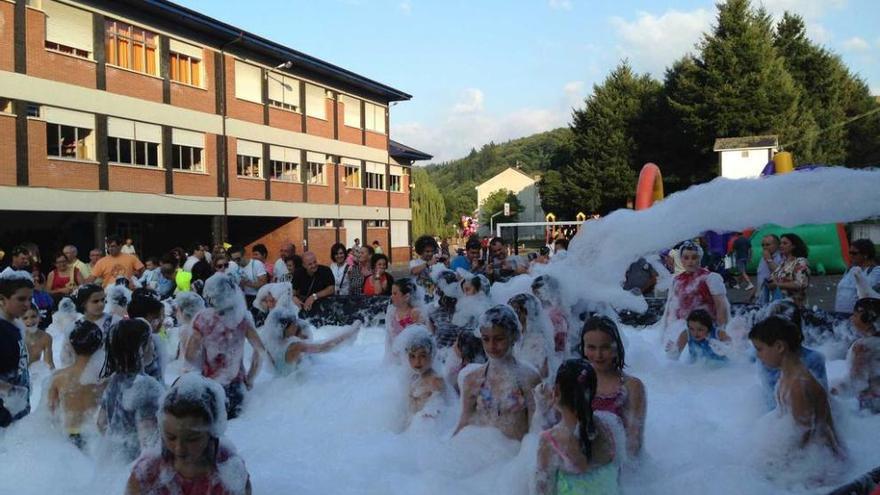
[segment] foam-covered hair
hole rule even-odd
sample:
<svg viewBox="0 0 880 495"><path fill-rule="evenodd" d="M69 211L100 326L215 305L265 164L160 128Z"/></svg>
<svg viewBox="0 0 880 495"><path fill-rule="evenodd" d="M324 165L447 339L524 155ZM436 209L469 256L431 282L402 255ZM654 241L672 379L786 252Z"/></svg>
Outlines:
<svg viewBox="0 0 880 495"><path fill-rule="evenodd" d="M537 297L532 294L524 293L520 293L510 298L507 304L516 310L523 309L528 317L535 318L541 310L541 304Z"/></svg>
<svg viewBox="0 0 880 495"><path fill-rule="evenodd" d="M463 281L466 281L479 292L482 292L483 294L488 296L490 292L490 283L488 279L485 275L479 274L475 275L470 273L470 276L465 278Z"/></svg>
<svg viewBox="0 0 880 495"><path fill-rule="evenodd" d="M267 296L270 295L275 299L277 305L289 306L293 305L293 298L292 285L288 282L277 282L263 285L258 291L252 306L257 309L265 312L264 303Z"/></svg>
<svg viewBox="0 0 880 495"><path fill-rule="evenodd" d="M496 326L503 328L511 338L512 343L517 341L520 337L521 333L521 324L515 312L508 305L497 305L490 308L483 313L479 319L479 328L481 332L486 329Z"/></svg>
<svg viewBox="0 0 880 495"><path fill-rule="evenodd" d="M92 355L102 346L103 340L103 332L96 324L84 318L75 322L74 327L69 336L69 340L74 352L78 355Z"/></svg>
<svg viewBox="0 0 880 495"><path fill-rule="evenodd" d="M0 274L0 280L6 281L11 280L25 280L29 281L33 284L33 278L31 273L25 270L16 270L10 267L6 267Z"/></svg>
<svg viewBox="0 0 880 495"><path fill-rule="evenodd" d="M267 317L264 325L269 328L274 329L279 334L274 337L282 340L284 329L291 325L295 325L303 330L304 322L298 317L299 309L292 305L290 306L279 306L272 310Z"/></svg>
<svg viewBox="0 0 880 495"><path fill-rule="evenodd" d="M174 382L165 395L162 401L162 414L178 417L198 417L204 419L207 424L207 432L214 438L219 438L225 433L227 422L227 417L225 405L225 394L221 385L215 381L206 378L196 372L190 372L182 375Z"/></svg>
<svg viewBox="0 0 880 495"><path fill-rule="evenodd" d="M397 338L400 343L400 348L407 353L417 349L425 349L431 357L434 355L435 347L434 339L425 325L417 324L408 326Z"/></svg>
<svg viewBox="0 0 880 495"><path fill-rule="evenodd" d="M121 285L110 285L106 292L106 303L111 309L115 307L126 308L131 300L131 291L127 288Z"/></svg>
<svg viewBox="0 0 880 495"><path fill-rule="evenodd" d="M205 301L200 295L192 291L179 292L175 297L174 302L175 306L186 319L191 321L199 311L205 308Z"/></svg>
<svg viewBox="0 0 880 495"><path fill-rule="evenodd" d="M556 302L559 298L560 292L559 284L556 278L549 275L540 275L534 279L531 285L531 289L534 295L544 304Z"/></svg>
<svg viewBox="0 0 880 495"><path fill-rule="evenodd" d="M445 296L453 299L457 299L461 297L461 292L458 277L454 271L446 269L441 271L437 274L435 282Z"/></svg>
<svg viewBox="0 0 880 495"><path fill-rule="evenodd" d="M702 259L704 252L702 247L697 243L691 240L689 240L682 243L679 248L679 253L681 254L685 251L693 251L697 253L699 258Z"/></svg>

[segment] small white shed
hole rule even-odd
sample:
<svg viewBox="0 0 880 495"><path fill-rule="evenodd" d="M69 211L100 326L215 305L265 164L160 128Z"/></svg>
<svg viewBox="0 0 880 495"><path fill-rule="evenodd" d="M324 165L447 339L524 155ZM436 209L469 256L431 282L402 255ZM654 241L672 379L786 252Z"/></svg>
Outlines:
<svg viewBox="0 0 880 495"><path fill-rule="evenodd" d="M774 135L753 136L716 139L713 150L719 153L719 167L721 176L734 179L757 177L778 150L778 136Z"/></svg>

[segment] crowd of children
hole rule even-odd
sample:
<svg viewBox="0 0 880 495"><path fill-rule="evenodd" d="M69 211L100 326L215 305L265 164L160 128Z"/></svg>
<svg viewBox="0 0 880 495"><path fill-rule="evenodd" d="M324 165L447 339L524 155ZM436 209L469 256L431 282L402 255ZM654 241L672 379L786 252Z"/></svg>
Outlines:
<svg viewBox="0 0 880 495"><path fill-rule="evenodd" d="M265 364L279 378L297 371L306 356L327 352L359 335L360 321L319 342L313 339L309 322L301 318L288 282L261 285L249 301L233 274L218 271L205 280L200 294L186 290L164 300L160 292L146 286L131 291L120 285L77 284L60 298L51 333L40 325L41 312L33 302L34 283L29 272L9 269L0 274L0 427L7 427L28 415L32 402L29 366L41 360L53 373L46 389L46 406L55 425L74 445L88 453L97 442L133 466L126 493L250 493L250 480L242 460L222 437L227 420L242 415L245 396ZM410 277L391 281L385 333L386 361L409 372L405 396L407 424L433 421L448 410L459 410L453 436L471 426L495 428L508 438L520 442L530 433L538 436L533 489L538 493L618 493L623 467L637 465L643 451L648 400L645 384L628 372L624 339L614 317L599 310L578 311L563 297L558 280L545 271L529 275L525 293L498 291L478 268L450 270L435 258L436 247L424 240ZM805 346L801 307L797 301L775 301L757 315L746 336L727 332L730 310L723 282L699 265L701 247L687 242L679 249L683 271L674 277L661 327L667 356L677 360L687 347L688 362L722 366L742 353L747 338L751 342L772 413L791 418L799 428L798 447L820 445L843 463L848 455L834 421L829 394L856 397L862 410L880 413L880 301L874 293L857 300L850 320L857 337L849 350L847 379L829 389L823 355ZM59 367L55 371L54 348L59 348Z"/></svg>

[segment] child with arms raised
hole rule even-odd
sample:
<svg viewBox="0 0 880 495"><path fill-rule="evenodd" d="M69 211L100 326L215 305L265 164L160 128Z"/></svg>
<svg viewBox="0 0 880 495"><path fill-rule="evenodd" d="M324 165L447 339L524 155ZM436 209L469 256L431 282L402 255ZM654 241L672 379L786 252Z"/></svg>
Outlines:
<svg viewBox="0 0 880 495"><path fill-rule="evenodd" d="M322 342L312 342L309 333L305 328L306 322L298 318L297 314L299 310L292 305L277 307L269 313L262 330L269 354L274 362L276 375L285 376L296 370L303 357L307 355L328 352L347 340L355 338L361 326L361 322L357 321L343 332L336 336Z"/></svg>
<svg viewBox="0 0 880 495"><path fill-rule="evenodd" d="M196 373L189 373L181 376L172 386L162 401L160 416L160 448L145 452L134 464L126 488L126 495L152 494L157 495L195 494L216 495L249 495L251 491L250 479L243 460L237 454L233 446L222 437L226 427L225 395L219 384Z"/></svg>
<svg viewBox="0 0 880 495"><path fill-rule="evenodd" d="M581 359L572 359L563 363L558 369L553 390L553 402L562 419L555 427L541 432L537 456L536 489L537 495L611 495L619 493L618 474L619 469L615 462L615 448L613 434L602 421L594 417L591 404L596 394L597 377L589 363Z"/></svg>
<svg viewBox="0 0 880 495"><path fill-rule="evenodd" d="M53 376L48 390L47 403L50 412L54 415L60 412L64 431L73 444L82 449L85 445L85 440L82 435L83 426L97 407L103 386L93 380L84 380L83 375L94 353L101 348L103 336L100 328L90 321L82 319L77 321L69 337L69 341L76 356L75 364L57 371Z"/></svg>
<svg viewBox="0 0 880 495"><path fill-rule="evenodd" d="M780 413L791 417L801 432L797 441L797 449L803 449L813 445L828 448L837 458L843 458L845 454L838 440L834 425L828 398L825 390L803 363L801 358L799 333L792 322L779 316L773 316L756 324L751 330L748 335L755 348L757 356L766 366L782 371L775 391Z"/></svg>

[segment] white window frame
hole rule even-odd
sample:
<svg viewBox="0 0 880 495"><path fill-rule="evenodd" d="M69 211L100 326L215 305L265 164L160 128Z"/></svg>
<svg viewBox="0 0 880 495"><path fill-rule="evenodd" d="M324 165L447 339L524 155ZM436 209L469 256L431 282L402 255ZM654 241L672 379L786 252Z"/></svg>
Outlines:
<svg viewBox="0 0 880 495"><path fill-rule="evenodd" d="M398 192L396 193L402 192L402 176L398 175L389 175L388 182L388 190L392 192Z"/></svg>
<svg viewBox="0 0 880 495"><path fill-rule="evenodd" d="M172 166L174 170L182 171L203 173L205 172L204 157L204 149L197 147L180 144L172 144ZM189 157L190 168L183 168L183 159L184 155Z"/></svg>
<svg viewBox="0 0 880 495"><path fill-rule="evenodd" d="M299 113L301 112L300 105L300 81L294 78L274 72L267 72L268 98L268 103L275 107ZM279 88L280 94L280 101L276 96L272 86Z"/></svg>
<svg viewBox="0 0 880 495"><path fill-rule="evenodd" d="M350 127L360 129L362 128L361 109L361 100L355 98L347 95L339 95L339 101L344 105L344 125Z"/></svg>
<svg viewBox="0 0 880 495"><path fill-rule="evenodd" d="M386 107L367 102L365 104L365 128L369 131L381 134L386 134L385 118L386 116Z"/></svg>
<svg viewBox="0 0 880 495"><path fill-rule="evenodd" d="M94 147L94 129L79 127L51 122L47 122L47 157L52 158L72 160L94 160L94 156L89 156ZM62 128L73 129L75 148L75 156L65 156L62 151L64 148L61 144L63 135ZM57 126L57 140L59 153L55 155L49 153L49 141L48 137L50 130L50 126ZM87 135L81 137L84 133Z"/></svg>
<svg viewBox="0 0 880 495"><path fill-rule="evenodd" d="M46 16L45 24L46 30L45 48L51 50L86 59L92 60L94 51L93 30L93 21L91 12L74 7L52 0L40 3L39 8L45 12Z"/></svg>
<svg viewBox="0 0 880 495"><path fill-rule="evenodd" d="M235 89L235 98L260 104L263 104L262 91L262 69L258 66L237 59L234 61ZM255 77L256 75L256 86L252 87L254 82L248 79ZM245 82L251 83L246 86Z"/></svg>
<svg viewBox="0 0 880 495"><path fill-rule="evenodd" d="M307 221L308 228L335 228L334 220L329 218L308 218Z"/></svg>
<svg viewBox="0 0 880 495"><path fill-rule="evenodd" d="M326 103L326 91L323 87L307 83L305 84L306 94L306 101L305 103L307 116L323 120L327 120Z"/></svg>

